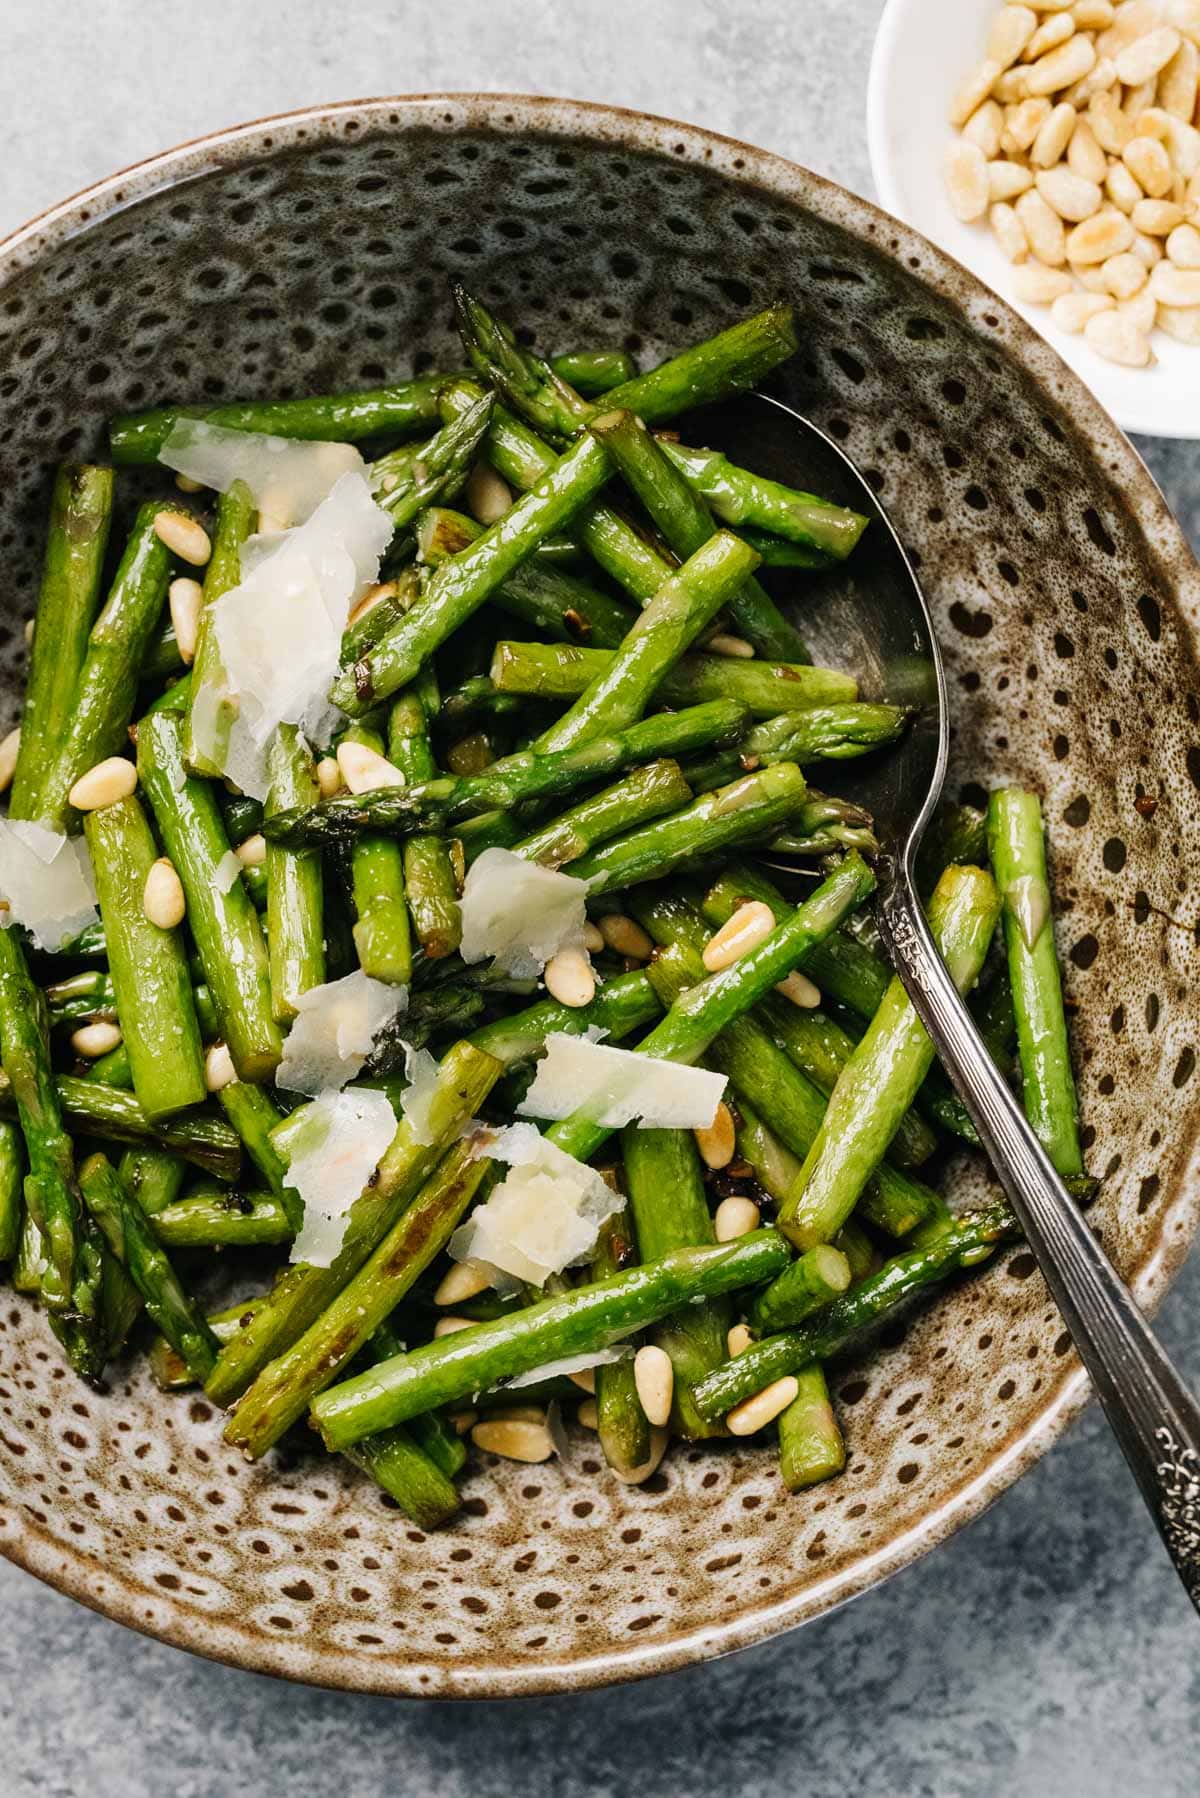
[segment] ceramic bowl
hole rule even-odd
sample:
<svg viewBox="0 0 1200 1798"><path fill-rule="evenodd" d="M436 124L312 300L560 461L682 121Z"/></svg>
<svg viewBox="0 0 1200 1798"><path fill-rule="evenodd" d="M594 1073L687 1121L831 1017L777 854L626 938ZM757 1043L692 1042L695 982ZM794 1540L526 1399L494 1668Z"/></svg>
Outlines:
<svg viewBox="0 0 1200 1798"><path fill-rule="evenodd" d="M946 119L951 97L969 72L982 60L989 24L1003 0L888 0L877 32L868 83L867 127L871 168L880 201L891 212L930 237L1002 295L1010 296L1012 268L985 221L966 225L955 217L945 193L942 172L943 154L956 135ZM1081 377L1126 431L1192 440L1200 434L1200 352L1156 329L1151 340L1157 363L1148 369L1121 368L1100 357L1079 335L1064 332L1053 323L1049 308L1012 303Z"/></svg>
<svg viewBox="0 0 1200 1798"><path fill-rule="evenodd" d="M0 543L4 555L3 730L14 718L52 467L61 456L102 453L107 413L163 400L287 394L378 384L411 367L456 363L446 281L459 274L551 348L617 340L648 360L784 292L798 304L803 348L777 383L868 470L924 578L941 629L956 714L955 783L969 796L1001 778L1032 782L1045 797L1089 1157L1104 1186L1092 1216L1143 1304L1161 1296L1195 1229L1198 1112L1194 870L1200 865L1200 679L1196 669L1197 567L1145 469L1082 384L1016 316L930 244L860 200L782 160L696 129L596 106L497 96L440 96L327 107L229 131L115 177L36 221L0 247ZM576 1431L566 1460L531 1468L484 1459L467 1477L462 1521L431 1537L411 1527L348 1467L298 1447L251 1467L222 1446L219 1417L199 1395L160 1396L138 1362L118 1368L105 1396L77 1384L31 1306L0 1294L0 1549L93 1608L165 1640L248 1668L379 1693L478 1697L574 1689L667 1669L771 1636L867 1590L961 1527L1039 1457L1085 1401L1084 1380L1029 1254L1018 1248L886 1334L874 1352L837 1367L834 1384L850 1447L844 1476L801 1497L784 1494L769 1447L679 1448L644 1488L629 1490L607 1476L593 1439ZM947 1176L955 1200L980 1199L987 1176L965 1163Z"/></svg>

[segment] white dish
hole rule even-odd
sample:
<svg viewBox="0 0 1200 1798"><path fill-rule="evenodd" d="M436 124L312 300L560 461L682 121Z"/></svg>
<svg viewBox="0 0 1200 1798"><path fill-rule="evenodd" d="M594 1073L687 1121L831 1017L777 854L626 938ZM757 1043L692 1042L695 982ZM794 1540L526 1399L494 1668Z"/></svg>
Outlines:
<svg viewBox="0 0 1200 1798"><path fill-rule="evenodd" d="M1055 348L1126 431L1156 436L1192 439L1200 437L1200 348L1182 344L1156 330L1151 341L1158 362L1146 369L1125 369L1103 360L1081 338L1055 328L1048 308L1025 305L1012 298L1011 268L985 224L964 224L954 217L942 183L943 155L955 134L946 117L951 97L965 76L982 59L988 25L1001 0L887 0L876 37L869 76L867 114L869 158L881 205L937 243L991 286Z"/></svg>

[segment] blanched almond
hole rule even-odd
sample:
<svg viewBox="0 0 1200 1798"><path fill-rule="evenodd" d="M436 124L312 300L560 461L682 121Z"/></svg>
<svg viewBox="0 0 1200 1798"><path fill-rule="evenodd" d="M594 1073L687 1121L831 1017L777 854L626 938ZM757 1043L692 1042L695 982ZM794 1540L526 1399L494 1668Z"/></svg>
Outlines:
<svg viewBox="0 0 1200 1798"><path fill-rule="evenodd" d="M1097 142L1089 122L1076 114L1077 122L1073 130L1067 151L1067 163L1074 173L1100 184L1104 182L1108 166L1107 157Z"/></svg>
<svg viewBox="0 0 1200 1798"><path fill-rule="evenodd" d="M1116 311L1106 311L1095 314L1086 324L1084 330L1085 341L1105 359L1123 366L1144 367L1152 360L1149 344L1144 334L1139 331L1130 319Z"/></svg>
<svg viewBox="0 0 1200 1798"><path fill-rule="evenodd" d="M996 203L990 207L988 217L992 230L1001 249L1010 262L1016 263L1023 262L1028 254L1028 244L1024 228L1013 207L1005 203Z"/></svg>
<svg viewBox="0 0 1200 1798"><path fill-rule="evenodd" d="M1080 333L1089 318L1099 311L1108 310L1115 304L1109 295L1069 292L1061 295L1052 303L1051 316L1056 327L1071 333Z"/></svg>
<svg viewBox="0 0 1200 1798"><path fill-rule="evenodd" d="M1071 277L1065 270L1050 268L1035 262L1028 262L1014 270L1011 284L1012 292L1016 299L1028 304L1047 305L1071 291L1072 283Z"/></svg>
<svg viewBox="0 0 1200 1798"><path fill-rule="evenodd" d="M1066 260L1066 237L1062 221L1035 188L1020 195L1016 202L1015 211L1025 231L1032 253L1048 268L1056 268Z"/></svg>
<svg viewBox="0 0 1200 1798"><path fill-rule="evenodd" d="M944 177L947 194L956 217L964 223L983 217L989 203L989 181L987 160L978 146L960 137L947 147L944 159Z"/></svg>
<svg viewBox="0 0 1200 1798"><path fill-rule="evenodd" d="M1068 167L1060 166L1041 170L1036 177L1037 190L1058 215L1065 220L1077 223L1089 218L1100 209L1103 195L1099 186L1072 173Z"/></svg>
<svg viewBox="0 0 1200 1798"><path fill-rule="evenodd" d="M1071 262L1085 265L1105 261L1130 247L1134 236L1133 227L1125 216L1115 211L1101 211L1073 228L1067 238L1066 253Z"/></svg>
<svg viewBox="0 0 1200 1798"><path fill-rule="evenodd" d="M1030 159L1037 168L1052 169L1066 153L1076 126L1078 115L1074 107L1065 102L1054 107L1039 130L1031 146Z"/></svg>

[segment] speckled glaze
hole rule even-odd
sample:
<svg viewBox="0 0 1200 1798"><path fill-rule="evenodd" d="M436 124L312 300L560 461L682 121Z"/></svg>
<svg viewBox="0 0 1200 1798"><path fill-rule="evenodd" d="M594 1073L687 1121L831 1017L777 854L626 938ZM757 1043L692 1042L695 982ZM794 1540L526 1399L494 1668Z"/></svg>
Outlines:
<svg viewBox="0 0 1200 1798"><path fill-rule="evenodd" d="M804 347L778 388L841 441L873 479L919 569L939 619L956 709L956 782L967 795L1004 777L1031 781L1045 794L1090 1161L1105 1183L1092 1217L1145 1304L1163 1293L1198 1222L1194 868L1200 865L1200 584L1191 554L1132 448L1053 354L972 277L869 205L783 161L688 127L592 106L500 96L438 96L317 109L233 131L151 161L68 202L0 245L0 542L5 568L2 729L16 716L20 627L32 604L50 473L60 456L100 451L105 414L140 404L369 385L455 357L446 278L461 274L555 348L620 339L650 358L784 292L799 306ZM434 1537L410 1528L350 1469L299 1449L255 1469L225 1450L216 1413L197 1396L163 1399L140 1370L120 1368L106 1398L77 1385L30 1307L0 1296L0 1550L85 1603L170 1642L250 1668L359 1690L464 1698L577 1688L675 1667L793 1627L881 1581L974 1516L1040 1455L1084 1401L1084 1381L1028 1252L1017 1248L836 1373L851 1459L841 1480L788 1499L768 1450L734 1446L676 1451L648 1485L631 1491L607 1477L592 1437L575 1430L567 1460L532 1469L488 1460L468 1477L463 1520ZM951 1179L956 1197L980 1197L985 1178L966 1164Z"/></svg>

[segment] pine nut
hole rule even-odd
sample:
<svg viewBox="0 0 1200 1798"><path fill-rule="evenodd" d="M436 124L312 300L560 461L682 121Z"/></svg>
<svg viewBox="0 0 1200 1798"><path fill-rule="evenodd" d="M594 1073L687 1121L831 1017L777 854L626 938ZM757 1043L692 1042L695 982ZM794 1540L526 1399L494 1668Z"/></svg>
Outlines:
<svg viewBox="0 0 1200 1798"><path fill-rule="evenodd" d="M1128 319L1143 335L1148 335L1155 325L1158 306L1148 286L1131 299L1118 302L1117 309L1121 316Z"/></svg>
<svg viewBox="0 0 1200 1798"><path fill-rule="evenodd" d="M1104 183L1105 192L1113 204L1124 214L1132 214L1133 209L1144 197L1139 184L1123 162L1113 161L1108 167Z"/></svg>
<svg viewBox="0 0 1200 1798"><path fill-rule="evenodd" d="M1165 259L1150 272L1149 289L1158 304L1175 308L1186 308L1200 304L1200 270L1183 270Z"/></svg>
<svg viewBox="0 0 1200 1798"><path fill-rule="evenodd" d="M1161 0L1130 0L1131 3L1119 5L1113 25L1102 32L1098 40L1098 47L1104 55L1114 56L1141 35L1159 25L1162 18Z"/></svg>
<svg viewBox="0 0 1200 1798"><path fill-rule="evenodd" d="M1073 0L1072 13L1077 29L1103 29L1112 23L1114 16L1113 0Z"/></svg>
<svg viewBox="0 0 1200 1798"><path fill-rule="evenodd" d="M989 60L982 63L968 75L953 97L949 112L949 123L960 128L988 97L993 85L1003 72L1001 64Z"/></svg>
<svg viewBox="0 0 1200 1798"><path fill-rule="evenodd" d="M1155 139L1166 145L1171 124L1171 116L1158 107L1148 106L1134 118L1133 137L1143 136Z"/></svg>
<svg viewBox="0 0 1200 1798"><path fill-rule="evenodd" d="M347 626L353 626L383 600L395 596L399 587L394 579L372 585L350 611L347 621Z"/></svg>
<svg viewBox="0 0 1200 1798"><path fill-rule="evenodd" d="M183 493L192 494L204 491L204 484L181 472L177 472L174 478L177 489Z"/></svg>
<svg viewBox="0 0 1200 1798"><path fill-rule="evenodd" d="M0 741L0 793L6 792L13 782L20 746L20 727L15 727Z"/></svg>
<svg viewBox="0 0 1200 1798"><path fill-rule="evenodd" d="M98 763L77 779L68 793L69 803L79 811L88 811L101 809L131 795L137 786L138 779L136 765L125 757L113 756Z"/></svg>
<svg viewBox="0 0 1200 1798"><path fill-rule="evenodd" d="M654 943L650 936L633 918L621 913L603 914L597 921L596 927L601 938L601 945L626 958L644 962L650 960L654 952Z"/></svg>
<svg viewBox="0 0 1200 1798"><path fill-rule="evenodd" d="M1163 145L1151 137L1133 136L1127 144L1122 154L1122 160L1136 179L1146 195L1152 198L1160 198L1168 192L1172 183L1172 172L1169 158Z"/></svg>
<svg viewBox="0 0 1200 1798"><path fill-rule="evenodd" d="M114 1023L103 1019L77 1028L70 1037L72 1045L78 1055L87 1059L96 1059L109 1053L120 1045L123 1039L121 1029Z"/></svg>
<svg viewBox="0 0 1200 1798"><path fill-rule="evenodd" d="M325 756L317 762L315 771L319 790L322 798L330 798L338 792L342 785L341 770L335 757Z"/></svg>
<svg viewBox="0 0 1200 1798"><path fill-rule="evenodd" d="M339 746L337 752L337 764L341 777L351 794L360 794L386 787L403 786L405 782L402 772L382 755L366 745L346 739Z"/></svg>
<svg viewBox="0 0 1200 1798"><path fill-rule="evenodd" d="M1096 49L1089 37L1076 33L1066 42L1048 52L1026 69L1026 92L1032 96L1050 95L1083 79L1093 68L1097 59Z"/></svg>
<svg viewBox="0 0 1200 1798"><path fill-rule="evenodd" d="M260 867L265 863L267 851L266 839L261 833L254 833L234 848L234 853L244 867Z"/></svg>
<svg viewBox="0 0 1200 1798"><path fill-rule="evenodd" d="M1015 211L1024 229L1032 254L1048 269L1059 267L1066 259L1066 237L1062 221L1036 189L1030 189L1019 197L1015 205Z"/></svg>
<svg viewBox="0 0 1200 1798"><path fill-rule="evenodd" d="M1035 32L1025 48L1023 60L1028 63L1032 63L1049 51L1064 43L1075 34L1075 21L1069 12L1061 11L1045 19Z"/></svg>
<svg viewBox="0 0 1200 1798"><path fill-rule="evenodd" d="M1114 61L1118 79L1126 86L1134 87L1152 80L1171 62L1179 49L1181 41L1178 33L1170 27L1162 26L1138 37L1115 54Z"/></svg>
<svg viewBox="0 0 1200 1798"><path fill-rule="evenodd" d="M1066 92L1065 99L1079 110L1090 103L1096 95L1107 93L1112 89L1115 82L1115 66L1109 58L1100 57L1092 70Z"/></svg>
<svg viewBox="0 0 1200 1798"><path fill-rule="evenodd" d="M491 1282L487 1272L470 1262L466 1261L454 1264L447 1272L434 1292L434 1304L440 1308L466 1301L489 1289Z"/></svg>
<svg viewBox="0 0 1200 1798"><path fill-rule="evenodd" d="M461 1331L473 1327L472 1320L457 1316L447 1316L437 1320L434 1328L433 1335L436 1340Z"/></svg>
<svg viewBox="0 0 1200 1798"><path fill-rule="evenodd" d="M1067 237L1066 253L1072 263L1087 265L1102 262L1128 249L1133 242L1134 232L1128 218L1115 210L1111 212L1103 211L1074 227Z"/></svg>
<svg viewBox="0 0 1200 1798"><path fill-rule="evenodd" d="M726 1339L727 1353L730 1358L735 1358L752 1345L755 1339L752 1330L744 1323L738 1323L729 1329Z"/></svg>
<svg viewBox="0 0 1200 1798"><path fill-rule="evenodd" d="M1010 262L1016 263L1024 261L1028 254L1028 243L1023 226L1013 207L1004 203L996 203L989 208L988 219L994 235L1002 251Z"/></svg>
<svg viewBox="0 0 1200 1798"><path fill-rule="evenodd" d="M1031 161L1040 168L1047 169L1053 168L1067 152L1076 126L1078 116L1074 107L1065 102L1053 108L1035 137L1030 153Z"/></svg>
<svg viewBox="0 0 1200 1798"><path fill-rule="evenodd" d="M184 513L164 510L157 513L153 522L154 532L167 549L184 561L196 566L205 566L211 557L211 543L207 533L198 521Z"/></svg>
<svg viewBox="0 0 1200 1798"><path fill-rule="evenodd" d="M477 1423L471 1430L472 1441L480 1449L517 1462L532 1464L544 1462L552 1458L555 1452L553 1442L545 1423L511 1418L491 1418Z"/></svg>
<svg viewBox="0 0 1200 1798"><path fill-rule="evenodd" d="M472 516L483 525L490 526L511 509L514 497L506 483L487 462L477 461L473 467L467 480L464 491L468 508Z"/></svg>
<svg viewBox="0 0 1200 1798"><path fill-rule="evenodd" d="M1186 180L1190 180L1200 168L1200 132L1194 125L1167 114L1167 134L1165 142L1173 168ZM1189 194L1185 196L1189 201L1195 197Z"/></svg>
<svg viewBox="0 0 1200 1798"><path fill-rule="evenodd" d="M1037 15L1025 5L1006 5L994 15L990 25L987 42L987 57L1006 69L1021 56L1037 30Z"/></svg>
<svg viewBox="0 0 1200 1798"><path fill-rule="evenodd" d="M1022 154L1028 150L1051 113L1050 100L1043 98L1030 98L1009 108L1001 138L1001 145L1007 154Z"/></svg>
<svg viewBox="0 0 1200 1798"><path fill-rule="evenodd" d="M1000 74L995 80L991 89L993 97L1007 106L1019 103L1028 97L1025 81L1026 70L1022 67L1013 67Z"/></svg>
<svg viewBox="0 0 1200 1798"><path fill-rule="evenodd" d="M1162 305L1156 308L1156 323L1173 339L1193 346L1200 343L1200 307L1179 308Z"/></svg>
<svg viewBox="0 0 1200 1798"><path fill-rule="evenodd" d="M786 998L793 1004L803 1009L814 1009L821 1004L821 993L817 986L799 970L793 970L784 980L776 984L775 991Z"/></svg>
<svg viewBox="0 0 1200 1798"><path fill-rule="evenodd" d="M1076 268L1075 273L1084 290L1091 294L1107 294L1106 278L1101 265Z"/></svg>
<svg viewBox="0 0 1200 1798"><path fill-rule="evenodd" d="M742 1196L730 1196L721 1202L714 1215L714 1232L718 1243L731 1241L757 1228L760 1220L759 1208L754 1202Z"/></svg>
<svg viewBox="0 0 1200 1798"><path fill-rule="evenodd" d="M1186 215L1182 207L1169 200L1161 199L1144 199L1135 206L1131 218L1135 230L1153 236L1166 238L1178 225L1185 223Z"/></svg>
<svg viewBox="0 0 1200 1798"><path fill-rule="evenodd" d="M1027 263L1013 271L1012 290L1014 297L1021 302L1034 305L1049 305L1058 298L1070 292L1072 287L1071 277L1065 270L1048 268L1036 263Z"/></svg>
<svg viewBox="0 0 1200 1798"><path fill-rule="evenodd" d="M1038 13L1053 13L1063 11L1073 11L1074 0L1030 0L1034 8Z"/></svg>
<svg viewBox="0 0 1200 1798"><path fill-rule="evenodd" d="M1088 101L1088 119L1097 141L1109 155L1120 156L1132 137L1132 126L1122 111L1116 96L1107 90L1094 94Z"/></svg>
<svg viewBox="0 0 1200 1798"><path fill-rule="evenodd" d="M1097 142L1090 125L1085 119L1080 119L1072 134L1067 152L1067 162L1072 171L1084 178L1100 184L1104 182L1108 166L1105 154Z"/></svg>
<svg viewBox="0 0 1200 1798"><path fill-rule="evenodd" d="M1071 333L1080 333L1089 318L1098 312L1112 308L1115 302L1107 295L1072 292L1060 295L1050 309L1052 321L1058 328Z"/></svg>
<svg viewBox="0 0 1200 1798"><path fill-rule="evenodd" d="M203 597L203 591L199 583L190 577L179 577L171 582L168 590L169 612L180 656L185 665L191 665L194 659Z"/></svg>
<svg viewBox="0 0 1200 1798"><path fill-rule="evenodd" d="M988 166L982 151L966 140L958 137L946 150L944 164L945 187L953 212L960 221L969 222L982 216L988 206L989 192Z"/></svg>
<svg viewBox="0 0 1200 1798"><path fill-rule="evenodd" d="M718 633L708 639L704 647L707 652L735 659L753 659L755 652L753 646L744 639L728 633Z"/></svg>
<svg viewBox="0 0 1200 1798"><path fill-rule="evenodd" d="M674 1384L674 1367L668 1354L657 1345L646 1345L637 1351L634 1360L634 1380L640 1406L651 1425L666 1426L670 1417Z"/></svg>
<svg viewBox="0 0 1200 1798"><path fill-rule="evenodd" d="M597 1404L595 1398L588 1398L580 1403L576 1412L576 1417L581 1426L593 1432L598 1431L599 1425Z"/></svg>
<svg viewBox="0 0 1200 1798"><path fill-rule="evenodd" d="M1146 284L1147 270L1138 257L1130 251L1113 257L1100 266L1106 290L1117 300L1132 298Z"/></svg>
<svg viewBox="0 0 1200 1798"><path fill-rule="evenodd" d="M1160 240L1136 232L1131 248L1132 252L1149 271L1163 258L1163 247Z"/></svg>
<svg viewBox="0 0 1200 1798"><path fill-rule="evenodd" d="M1037 190L1058 215L1065 220L1076 223L1091 217L1101 206L1102 196L1100 187L1075 175L1067 167L1061 166L1043 170L1036 176Z"/></svg>
<svg viewBox="0 0 1200 1798"><path fill-rule="evenodd" d="M669 1430L652 1425L650 1450L646 1460L633 1470L623 1471L614 1468L610 1470L620 1483L631 1486L643 1483L655 1473L664 1456L670 1440Z"/></svg>
<svg viewBox="0 0 1200 1798"><path fill-rule="evenodd" d="M596 1385L595 1368L586 1368L573 1371L567 1377L580 1389L590 1396L594 1396Z"/></svg>
<svg viewBox="0 0 1200 1798"><path fill-rule="evenodd" d="M1032 172L1020 164L1003 159L989 163L987 171L989 199L995 203L1002 203L1016 198L1032 187L1034 178Z"/></svg>
<svg viewBox="0 0 1200 1798"><path fill-rule="evenodd" d="M143 912L148 921L163 930L175 928L182 922L186 911L185 893L177 871L169 858L161 857L154 862L147 874L143 890Z"/></svg>
<svg viewBox="0 0 1200 1798"><path fill-rule="evenodd" d="M693 1133L700 1156L709 1169L718 1170L727 1166L733 1160L735 1149L735 1133L732 1115L727 1105L722 1101L718 1106L711 1126L693 1129Z"/></svg>
<svg viewBox="0 0 1200 1798"><path fill-rule="evenodd" d="M590 1003L595 994L595 977L585 952L580 949L567 947L558 951L545 966L543 978L548 992L560 1003L576 1010Z"/></svg>
<svg viewBox="0 0 1200 1798"><path fill-rule="evenodd" d="M1200 269L1200 232L1195 225L1188 223L1179 226L1173 230L1167 238L1166 251L1169 258L1177 267L1189 270Z"/></svg>
<svg viewBox="0 0 1200 1798"><path fill-rule="evenodd" d="M1097 313L1084 327L1085 341L1099 354L1111 362L1130 367L1144 367L1152 360L1151 352L1146 338L1129 319L1114 310Z"/></svg>
<svg viewBox="0 0 1200 1798"><path fill-rule="evenodd" d="M27 650L32 647L34 640L36 625L36 620L33 616L26 620L24 627L24 639Z"/></svg>
<svg viewBox="0 0 1200 1798"><path fill-rule="evenodd" d="M204 1067L206 1088L211 1093L217 1092L238 1079L229 1049L225 1043L219 1041L211 1044L206 1053Z"/></svg>
<svg viewBox="0 0 1200 1798"><path fill-rule="evenodd" d="M974 112L963 127L963 136L973 143L990 159L998 155L1003 121L1003 113L998 103L990 97Z"/></svg>
<svg viewBox="0 0 1200 1798"><path fill-rule="evenodd" d="M478 1412L472 1409L451 1413L449 1420L455 1432L459 1436L465 1435L474 1425L478 1417Z"/></svg>
<svg viewBox="0 0 1200 1798"><path fill-rule="evenodd" d="M775 928L775 919L770 907L761 901L750 901L741 905L710 938L702 953L703 964L709 972L716 972L731 965L770 936Z"/></svg>
<svg viewBox="0 0 1200 1798"><path fill-rule="evenodd" d="M595 924L590 921L586 921L583 930L583 945L589 954L601 953L605 947L604 939L600 931Z"/></svg>
<svg viewBox="0 0 1200 1798"><path fill-rule="evenodd" d="M734 1407L726 1416L726 1424L731 1434L739 1437L752 1435L778 1417L797 1397L800 1388L794 1375L788 1375L773 1382L756 1394Z"/></svg>

